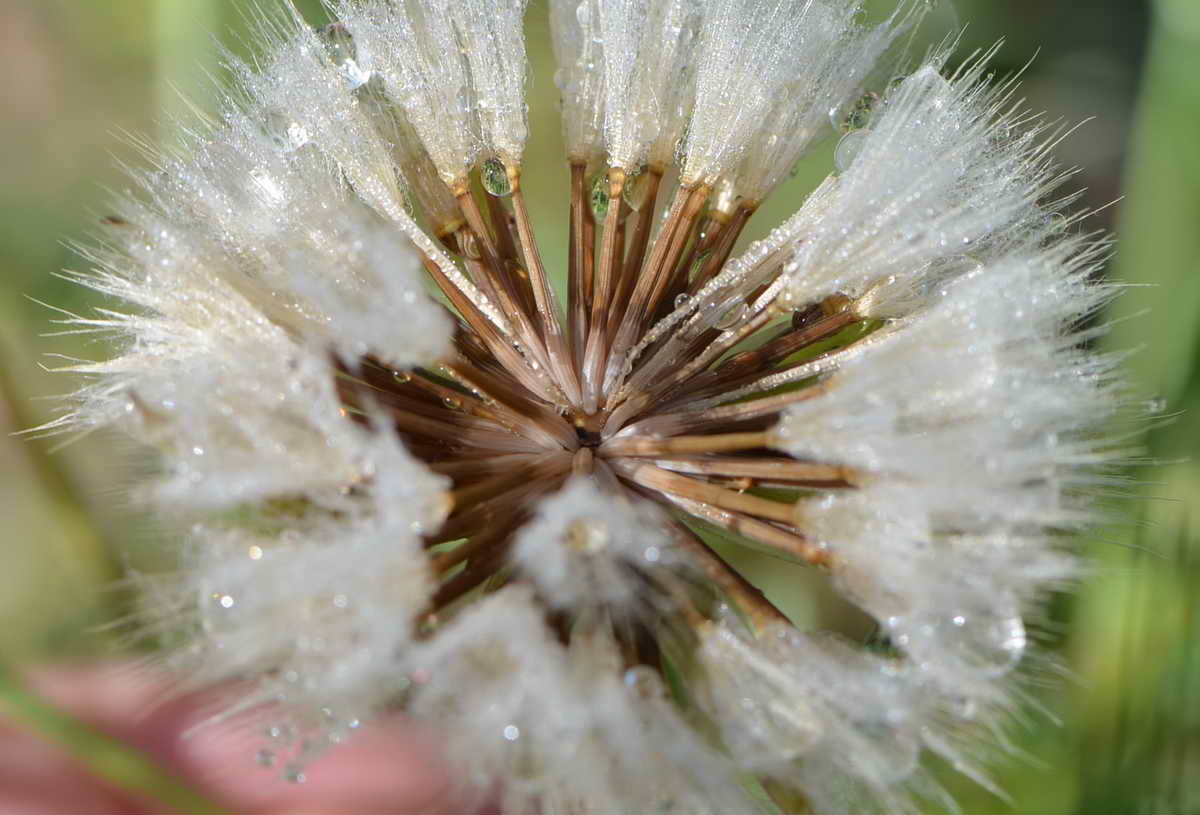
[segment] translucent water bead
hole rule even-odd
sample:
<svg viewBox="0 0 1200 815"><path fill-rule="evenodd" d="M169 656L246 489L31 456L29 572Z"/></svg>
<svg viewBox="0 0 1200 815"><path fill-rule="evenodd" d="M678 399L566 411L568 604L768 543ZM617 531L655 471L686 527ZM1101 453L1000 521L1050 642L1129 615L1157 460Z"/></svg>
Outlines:
<svg viewBox="0 0 1200 815"><path fill-rule="evenodd" d="M359 66L357 50L353 37L344 24L334 23L319 29L318 32L333 63L346 79L351 89L354 90L366 84L372 78L372 72Z"/></svg>
<svg viewBox="0 0 1200 815"><path fill-rule="evenodd" d="M854 162L867 138L868 130L857 130L846 133L839 141L834 152L834 164L839 173L845 173Z"/></svg>
<svg viewBox="0 0 1200 815"><path fill-rule="evenodd" d="M481 183L487 193L496 197L506 197L512 194L512 185L506 167L500 159L493 157L484 161L480 170Z"/></svg>
<svg viewBox="0 0 1200 815"><path fill-rule="evenodd" d="M622 196L625 203L631 210L638 211L643 206L647 187L646 176L640 169L627 175L622 191Z"/></svg>
<svg viewBox="0 0 1200 815"><path fill-rule="evenodd" d="M734 305L725 312L718 320L715 324L715 328L722 331L728 331L738 326L749 312L749 304L742 302Z"/></svg>
<svg viewBox="0 0 1200 815"><path fill-rule="evenodd" d="M992 676L1000 676L1014 669L1022 659L1027 646L1027 633L1021 616L1014 603L1005 602L992 609L966 609L944 614L925 614L888 618L887 627L897 645L916 658L950 656L959 660L964 667Z"/></svg>
<svg viewBox="0 0 1200 815"><path fill-rule="evenodd" d="M309 143L311 139L307 129L281 111L271 111L268 116L265 128L268 136L279 145L286 152L295 152Z"/></svg>
<svg viewBox="0 0 1200 815"><path fill-rule="evenodd" d="M628 669L623 676L623 683L625 687L642 699L652 699L663 698L667 695L658 672L644 665L638 665Z"/></svg>
<svg viewBox="0 0 1200 815"><path fill-rule="evenodd" d="M867 92L857 99L844 106L836 107L830 110L830 121L834 128L846 133L863 129L869 126L882 101L880 95L874 92Z"/></svg>
<svg viewBox="0 0 1200 815"><path fill-rule="evenodd" d="M591 187L590 198L590 204L594 217L598 220L602 220L606 217L610 203L609 184L607 173L601 172L594 177Z"/></svg>
<svg viewBox="0 0 1200 815"><path fill-rule="evenodd" d="M589 518L575 521L569 527L566 534L566 542L569 547L583 554L590 555L595 554L605 549L609 542L609 530L607 525L600 521Z"/></svg>

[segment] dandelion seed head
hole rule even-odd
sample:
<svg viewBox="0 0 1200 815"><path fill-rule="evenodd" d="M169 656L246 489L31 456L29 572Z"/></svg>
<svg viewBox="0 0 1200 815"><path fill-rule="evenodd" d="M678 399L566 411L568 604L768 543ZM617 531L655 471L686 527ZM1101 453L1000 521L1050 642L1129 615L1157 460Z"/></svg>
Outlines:
<svg viewBox="0 0 1200 815"><path fill-rule="evenodd" d="M1064 230L1063 174L1049 153L1055 134L1014 100L1014 82L989 83L987 52L947 74L942 50L893 80L927 4L906 1L875 25L855 0L556 0L549 5L567 163L570 248L563 305L542 258L520 181L527 140L525 2L329 0L336 23L314 30L289 6L257 13L260 51L250 62L227 55L230 82L219 111L176 151L151 154L75 280L125 305L66 322L118 338L112 358L68 368L86 380L55 429L117 426L156 451L157 472L138 489L159 512L181 568L142 579L144 633L172 635L163 658L193 685L243 680L227 715L266 716L255 761L301 783L307 762L390 710L439 728L463 804L495 802L511 813L757 813L763 792L785 811L904 812L948 796L921 766L933 754L993 791L986 766L1020 697L1014 677L1036 659L1038 606L1080 572L1065 538L1097 520L1096 493L1125 453L1101 428L1130 409L1114 360L1089 349L1113 287L1096 282L1106 241ZM711 537L826 571L835 589L877 623L870 644L797 627L717 552ZM816 142L841 137L830 172L794 215L758 241L739 247L745 223Z"/></svg>

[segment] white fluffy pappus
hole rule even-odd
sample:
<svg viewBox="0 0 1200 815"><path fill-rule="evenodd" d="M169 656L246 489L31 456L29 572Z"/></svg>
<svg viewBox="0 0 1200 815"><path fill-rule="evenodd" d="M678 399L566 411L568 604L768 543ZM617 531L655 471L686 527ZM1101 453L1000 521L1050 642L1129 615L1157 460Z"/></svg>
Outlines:
<svg viewBox="0 0 1200 815"><path fill-rule="evenodd" d="M361 72L375 74L382 78L386 95L404 111L447 184L459 183L482 150L477 113L465 94L470 85L467 63L457 44L455 32L447 3L412 6L401 4L340 0L330 4L335 15L347 29L356 47L355 69Z"/></svg>
<svg viewBox="0 0 1200 815"><path fill-rule="evenodd" d="M861 647L830 635L800 633L788 625L771 626L752 638L736 628L716 623L702 635L699 658L708 676L709 697L704 700L728 743L738 744L743 768L765 774L786 788L800 791L816 807L833 811L918 813L912 794L954 808L953 801L934 779L919 772L922 750L935 753L985 787L1001 794L983 770L978 731L1001 726L1013 702L1004 690L961 675L953 685L917 666L887 655L864 652ZM787 670L786 665L805 664L802 674Z"/></svg>
<svg viewBox="0 0 1200 815"><path fill-rule="evenodd" d="M1091 271L1090 252L1066 262L1059 247L1039 256L1007 258L942 286L939 300L894 326L822 382L807 399L789 408L775 434L775 441L796 456L853 467L861 490L797 504L807 530L829 547L837 587L876 618L893 645L916 664L925 692L942 699L944 710L1004 707L1006 675L1018 666L1028 647L1027 615L1035 614L1046 592L1068 586L1080 568L1052 532L1077 528L1095 515L1085 496L1117 453L1093 432L1121 406L1110 361L1084 356L1074 324L1106 300L1106 290L1081 283Z"/></svg>
<svg viewBox="0 0 1200 815"><path fill-rule="evenodd" d="M685 101L693 63L697 36L696 28L701 16L695 0L675 0L651 4L644 0L622 0L598 5L600 39L603 43L604 132L610 166L627 171L635 170L648 160L652 167L663 169L688 114Z"/></svg>
<svg viewBox="0 0 1200 815"><path fill-rule="evenodd" d="M621 658L603 627L589 630L565 648L554 640L530 591L509 586L470 609L426 646L412 653L412 711L452 724L450 757L459 771L469 774L466 790L486 788L493 779L503 779L497 796L504 812L531 815L545 811L599 813L637 811L646 806L711 815L758 812L757 805L748 799L723 755L696 737L671 702L658 674L644 667L620 671Z"/></svg>
<svg viewBox="0 0 1200 815"><path fill-rule="evenodd" d="M618 494L606 493L590 480L578 478L538 505L536 516L519 532L513 560L520 573L528 576L552 607L562 610L609 608L614 614L629 613L651 614L666 611L671 601L666 588L674 578L671 573L683 564L664 522L663 513L656 506L639 501L631 502Z"/></svg>
<svg viewBox="0 0 1200 815"><path fill-rule="evenodd" d="M812 67L810 61L818 57L802 48L807 39L801 33L812 16L813 0L717 0L706 9L697 54L695 106L682 155L681 176L684 186L715 183L718 178L736 167L786 81Z"/></svg>
<svg viewBox="0 0 1200 815"><path fill-rule="evenodd" d="M1112 360L1082 357L1071 321L1091 312L1107 298L1103 287L1073 287L1060 262L1022 255L1003 260L942 286L940 301L881 332L861 352L848 358L809 398L789 408L775 434L776 443L792 454L858 468L867 483L878 476L909 488L921 511L937 514L942 525L967 531L1072 526L1090 517L1085 506L1072 507L1072 500L1089 481L1088 469L1106 461L1104 446L1092 433L1122 404L1113 388ZM1087 275L1087 264L1075 272Z"/></svg>
<svg viewBox="0 0 1200 815"><path fill-rule="evenodd" d="M1012 103L1012 83L991 86L982 80L988 64L986 55L969 62L945 79L934 64L927 64L897 84L877 104L867 128L849 132L838 147L845 163L838 175L809 200L783 229L783 251L789 255L787 301L800 306L836 292L858 297L871 289L871 297L861 307L864 315L889 317L912 307L911 296L930 275L954 273L1005 251L1015 242L1035 249L1057 228L1056 206L1040 206L1065 176L1055 170L1042 135L1046 127Z"/></svg>
<svg viewBox="0 0 1200 815"><path fill-rule="evenodd" d="M921 4L900 4L888 19L874 26L862 25L863 5L855 0L824 1L812 4L801 32L804 41L795 47L807 54L804 69L792 71L781 89L788 101L778 105L768 114L772 119L759 132L749 147L735 177L738 192L749 202L760 202L792 171L796 164L812 146L829 134L832 119L840 117L853 123L864 114L859 108L877 96L873 92L860 99L863 87L871 75L887 64L886 53L892 45L918 22L922 14Z"/></svg>
<svg viewBox="0 0 1200 815"><path fill-rule="evenodd" d="M415 620L429 601L435 585L426 560L421 557L421 533L440 524L445 514L445 481L418 464L390 433L358 430L356 439L361 480L353 490L331 484L321 489L312 485L290 497L276 491L274 501L194 524L185 539L180 570L166 575L135 576L145 594L139 613L146 633L166 633L180 645L166 654L167 664L179 670L191 688L239 680L238 698L230 713L247 713L250 722L268 722L265 752L271 763L291 755L293 770L394 704L397 677L403 674L416 631ZM299 489L305 485L297 479L288 486Z"/></svg>
<svg viewBox="0 0 1200 815"><path fill-rule="evenodd" d="M566 155L569 160L588 164L600 152L604 123L603 91L604 81L602 41L598 34L600 10L598 0L583 0L577 3L572 0L553 0L550 4L549 18L552 44L557 65L554 82L559 91L562 111L562 131Z"/></svg>

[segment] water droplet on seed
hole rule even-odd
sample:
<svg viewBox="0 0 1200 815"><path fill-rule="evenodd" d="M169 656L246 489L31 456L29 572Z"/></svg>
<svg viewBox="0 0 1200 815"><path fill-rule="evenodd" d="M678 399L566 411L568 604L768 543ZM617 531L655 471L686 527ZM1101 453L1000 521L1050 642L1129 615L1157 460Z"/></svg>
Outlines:
<svg viewBox="0 0 1200 815"><path fill-rule="evenodd" d="M858 156L867 137L867 130L857 130L846 133L837 144L834 154L834 162L838 172L843 173L847 171Z"/></svg>
<svg viewBox="0 0 1200 815"><path fill-rule="evenodd" d="M639 170L627 175L622 191L622 197L626 205L633 211L638 211L645 202L642 199L642 190L646 176Z"/></svg>
<svg viewBox="0 0 1200 815"><path fill-rule="evenodd" d="M335 22L319 29L319 35L323 42L330 57L338 65L348 59L355 59L357 55L357 49L352 35L347 27L343 23Z"/></svg>
<svg viewBox="0 0 1200 815"><path fill-rule="evenodd" d="M609 185L606 173L601 172L595 176L592 184L590 196L590 203L594 217L598 220L604 219L607 215L610 203Z"/></svg>
<svg viewBox="0 0 1200 815"><path fill-rule="evenodd" d="M869 126L880 101L879 95L873 92L868 92L848 106L840 122L834 122L835 126L844 132L852 132L863 129Z"/></svg>
<svg viewBox="0 0 1200 815"><path fill-rule="evenodd" d="M638 694L642 699L649 699L662 695L664 691L660 676L654 669L644 665L637 665L628 669L623 676L623 681L626 687Z"/></svg>
<svg viewBox="0 0 1200 815"><path fill-rule="evenodd" d="M735 305L722 315L715 325L718 330L724 331L729 330L737 326L744 318L749 309L748 303L742 302Z"/></svg>
<svg viewBox="0 0 1200 815"><path fill-rule="evenodd" d="M609 531L607 526L602 522L589 518L585 518L574 521L568 528L566 534L566 543L573 549L584 554L593 554L602 550L606 547L609 541Z"/></svg>
<svg viewBox="0 0 1200 815"><path fill-rule="evenodd" d="M504 163L499 158L491 157L484 161L480 171L482 184L486 192L495 197L506 197L512 194L512 186Z"/></svg>

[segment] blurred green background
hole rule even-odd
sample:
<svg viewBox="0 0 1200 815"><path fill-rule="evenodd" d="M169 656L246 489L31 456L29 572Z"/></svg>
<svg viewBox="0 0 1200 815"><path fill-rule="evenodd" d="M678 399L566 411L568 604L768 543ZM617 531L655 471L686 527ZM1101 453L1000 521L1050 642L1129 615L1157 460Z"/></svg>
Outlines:
<svg viewBox="0 0 1200 815"><path fill-rule="evenodd" d="M1127 364L1140 393L1161 397L1172 420L1157 424L1147 438L1147 461L1113 502L1114 522L1086 542L1094 576L1082 592L1053 606L1051 625L1060 635L1052 645L1070 674L1052 687L1031 687L1028 723L1015 734L1016 755L999 772L1011 804L965 785L954 785L967 813L1200 813L1200 626L1196 598L1200 583L1200 525L1193 516L1200 493L1200 370L1196 357L1200 319L1200 0L957 0L935 12L927 36L932 42L960 22L968 25L960 55L1006 37L998 67L1015 70L1036 56L1022 89L1032 106L1069 122L1095 117L1057 151L1063 163L1084 167L1075 183L1088 189L1085 203L1096 209L1121 199L1092 218L1091 227L1115 229L1122 239L1110 274L1134 285L1116 305L1110 347L1136 350ZM79 312L94 304L88 294L52 276L55 270L82 265L62 241L86 236L104 212L107 190L123 187L116 160L137 161L124 131L172 139L164 112L182 109L176 88L210 105L213 96L199 68L215 66L213 37L241 51L235 0L0 0L0 401L0 656L25 660L102 656L113 644L98 627L119 612L123 596L111 588L125 566L154 561L154 530L124 498L135 465L119 439L94 435L51 451L63 439L33 440L8 435L53 416L52 395L71 389L69 378L44 371L65 357L102 358L106 349L77 337L44 337L55 315L40 302ZM561 268L565 252L566 169L562 162L544 2L531 8L531 139L525 176L550 265ZM830 165L829 144L755 218L759 234L792 210ZM299 3L314 21L321 19L318 0ZM1040 705L1055 712L1060 724L1035 712Z"/></svg>

